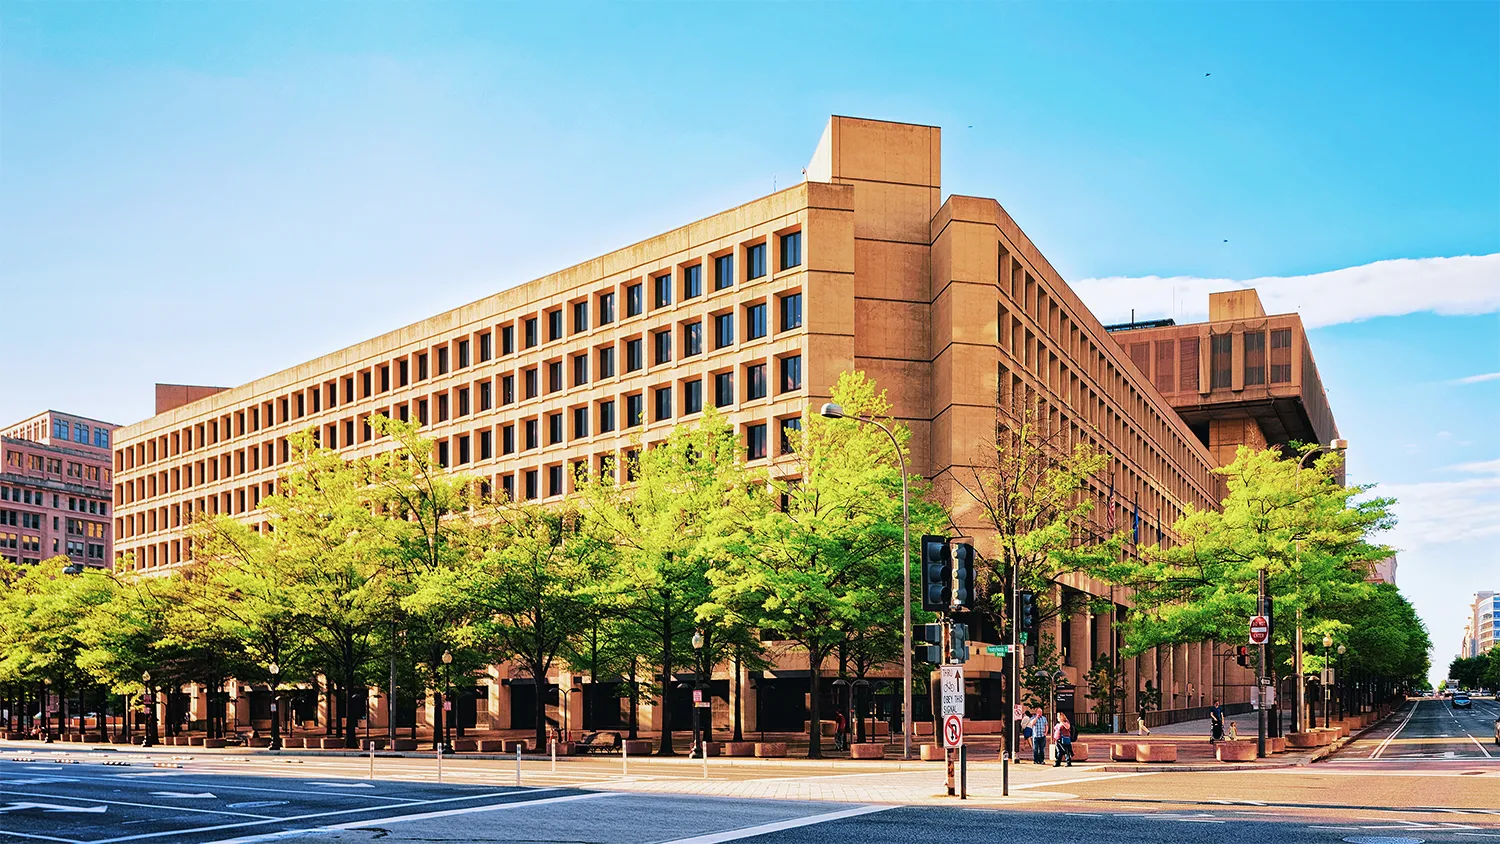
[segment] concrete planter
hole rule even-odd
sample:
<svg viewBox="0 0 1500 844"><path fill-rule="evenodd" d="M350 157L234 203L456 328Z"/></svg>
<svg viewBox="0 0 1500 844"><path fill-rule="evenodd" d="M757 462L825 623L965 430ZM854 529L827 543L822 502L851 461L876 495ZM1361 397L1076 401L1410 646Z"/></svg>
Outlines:
<svg viewBox="0 0 1500 844"><path fill-rule="evenodd" d="M1232 742L1221 742L1216 747L1216 758L1221 762L1247 762L1256 760L1256 743L1247 741L1234 741Z"/></svg>
<svg viewBox="0 0 1500 844"><path fill-rule="evenodd" d="M1137 762L1148 763L1172 763L1177 761L1177 748L1176 744L1156 743L1142 743L1136 745L1136 752L1135 757Z"/></svg>
<svg viewBox="0 0 1500 844"><path fill-rule="evenodd" d="M323 736L317 740L317 747L321 749L346 749L345 742L342 737L330 736Z"/></svg>
<svg viewBox="0 0 1500 844"><path fill-rule="evenodd" d="M1075 741L1072 744L1073 761L1088 761L1089 757L1089 745L1085 743Z"/></svg>
<svg viewBox="0 0 1500 844"><path fill-rule="evenodd" d="M1286 745L1295 749L1310 749L1319 746L1318 741L1318 737L1315 733L1307 732L1293 732L1286 734L1284 738Z"/></svg>
<svg viewBox="0 0 1500 844"><path fill-rule="evenodd" d="M1266 743L1267 753L1280 753L1285 752L1287 745L1287 741L1285 737L1266 737Z"/></svg>
<svg viewBox="0 0 1500 844"><path fill-rule="evenodd" d="M482 739L477 742L478 751L484 753L502 753L505 749L505 741L496 739Z"/></svg>
<svg viewBox="0 0 1500 844"><path fill-rule="evenodd" d="M477 740L471 739L455 739L453 742L453 752L475 752L478 748Z"/></svg>
<svg viewBox="0 0 1500 844"><path fill-rule="evenodd" d="M171 738L171 744L174 746L190 746L190 737L178 735Z"/></svg>
<svg viewBox="0 0 1500 844"><path fill-rule="evenodd" d="M1113 743L1111 747L1110 755L1111 761L1135 761L1135 745L1127 743Z"/></svg>
<svg viewBox="0 0 1500 844"><path fill-rule="evenodd" d="M251 737L246 740L246 746L253 748L268 748L271 743L271 737L260 736L258 737Z"/></svg>
<svg viewBox="0 0 1500 844"><path fill-rule="evenodd" d="M651 754L653 750L652 744L649 740L637 739L632 740L628 739L621 742L623 752L628 756L634 757L645 756ZM745 755L754 755L753 749L755 745L751 745L752 751Z"/></svg>
<svg viewBox="0 0 1500 844"><path fill-rule="evenodd" d="M721 756L725 743L721 742L704 742L703 745L706 757L717 757Z"/></svg>
<svg viewBox="0 0 1500 844"><path fill-rule="evenodd" d="M885 756L885 745L881 744L863 743L865 744L854 744L850 746L850 759L883 759Z"/></svg>
<svg viewBox="0 0 1500 844"><path fill-rule="evenodd" d="M755 754L755 742L729 742L725 744L725 755L732 757L753 757Z"/></svg>
<svg viewBox="0 0 1500 844"><path fill-rule="evenodd" d="M920 758L924 761L941 761L945 759L945 753L943 748L937 745L927 744L920 745Z"/></svg>
<svg viewBox="0 0 1500 844"><path fill-rule="evenodd" d="M206 737L201 736L191 736L187 738L189 746L195 746L200 747L205 746Z"/></svg>
<svg viewBox="0 0 1500 844"><path fill-rule="evenodd" d="M368 750L384 750L389 742L388 738L370 738L363 740L362 745L363 749Z"/></svg>
<svg viewBox="0 0 1500 844"><path fill-rule="evenodd" d="M203 741L202 746L209 749L226 747L226 740L221 738L205 738Z"/></svg>
<svg viewBox="0 0 1500 844"><path fill-rule="evenodd" d="M527 742L523 740L508 740L504 742L505 748L505 752L510 753L515 753L518 749L523 753L529 752L529 748Z"/></svg>
<svg viewBox="0 0 1500 844"><path fill-rule="evenodd" d="M787 756L787 744L784 742L767 742L765 743L756 743L755 748L755 756L759 758L783 758Z"/></svg>
<svg viewBox="0 0 1500 844"><path fill-rule="evenodd" d="M283 748L298 749L304 748L306 740L304 737L295 737L290 736L282 738L282 744Z"/></svg>
<svg viewBox="0 0 1500 844"><path fill-rule="evenodd" d="M398 739L391 741L392 750L397 751L413 751L417 750L418 742L414 739Z"/></svg>

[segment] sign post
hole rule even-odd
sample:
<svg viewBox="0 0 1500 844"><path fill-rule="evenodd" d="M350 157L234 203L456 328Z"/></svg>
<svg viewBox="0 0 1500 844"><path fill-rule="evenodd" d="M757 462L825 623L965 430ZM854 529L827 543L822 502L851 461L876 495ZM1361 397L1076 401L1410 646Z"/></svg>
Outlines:
<svg viewBox="0 0 1500 844"><path fill-rule="evenodd" d="M1263 615L1252 616L1249 622L1249 643L1258 646L1265 644L1268 640L1270 631L1269 620Z"/></svg>
<svg viewBox="0 0 1500 844"><path fill-rule="evenodd" d="M955 764L959 749L963 744L963 719L965 707L963 666L959 665L941 665L940 670L940 694L941 740L944 750L947 772L947 795L955 796Z"/></svg>

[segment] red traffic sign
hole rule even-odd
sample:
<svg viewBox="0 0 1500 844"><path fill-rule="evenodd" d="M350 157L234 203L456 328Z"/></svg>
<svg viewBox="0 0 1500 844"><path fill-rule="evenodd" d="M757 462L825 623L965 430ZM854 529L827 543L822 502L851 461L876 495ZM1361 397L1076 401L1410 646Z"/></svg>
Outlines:
<svg viewBox="0 0 1500 844"><path fill-rule="evenodd" d="M703 694L702 690L698 690L694 689L692 693L694 703L703 703Z"/></svg>
<svg viewBox="0 0 1500 844"><path fill-rule="evenodd" d="M1256 615L1251 618L1249 622L1249 640L1251 644L1260 645L1264 644L1268 641L1270 629L1269 621L1264 615Z"/></svg>
<svg viewBox="0 0 1500 844"><path fill-rule="evenodd" d="M947 749L960 748L963 744L963 720L961 715L951 714L944 717L942 727L943 748Z"/></svg>

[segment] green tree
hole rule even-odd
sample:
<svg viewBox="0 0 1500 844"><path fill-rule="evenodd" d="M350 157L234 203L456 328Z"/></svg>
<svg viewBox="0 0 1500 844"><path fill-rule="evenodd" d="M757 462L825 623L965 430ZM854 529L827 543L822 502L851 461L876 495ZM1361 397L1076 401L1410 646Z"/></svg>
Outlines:
<svg viewBox="0 0 1500 844"><path fill-rule="evenodd" d="M740 458L738 437L722 416L710 409L696 425L679 425L661 442L642 452L639 444L626 456L626 482L618 481L611 470L583 477L577 485L582 528L597 541L614 549L614 564L601 594L613 613L643 633L637 641L653 643L642 657L656 669L662 705L661 755L673 755L672 674L698 621L698 610L708 599L709 585L706 577L713 551L722 545L723 510L732 497L746 495L747 476Z"/></svg>
<svg viewBox="0 0 1500 844"><path fill-rule="evenodd" d="M1470 657L1455 657L1450 663L1448 677L1456 681L1461 689L1478 689L1484 684L1484 677L1490 665L1490 660L1487 654L1483 654Z"/></svg>
<svg viewBox="0 0 1500 844"><path fill-rule="evenodd" d="M708 576L714 587L711 601L702 609L701 617L760 627L798 645L807 655L810 683L809 757L821 757L821 676L826 659L858 629L902 627L902 479L889 438L874 426L804 413L803 431L788 431L792 455L789 481L776 475L765 480L766 491L749 488L722 511L734 527ZM911 434L889 418L890 403L862 373L844 373L833 388L832 397L848 415L887 420L903 450ZM913 535L947 526L948 518L942 508L926 500L926 486L919 477L911 479Z"/></svg>

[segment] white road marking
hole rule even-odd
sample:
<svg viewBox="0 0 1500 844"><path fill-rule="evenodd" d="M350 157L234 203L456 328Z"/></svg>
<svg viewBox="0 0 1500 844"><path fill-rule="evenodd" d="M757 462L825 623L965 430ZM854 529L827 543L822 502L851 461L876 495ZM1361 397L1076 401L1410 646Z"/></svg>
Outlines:
<svg viewBox="0 0 1500 844"><path fill-rule="evenodd" d="M1421 702L1413 703L1411 710L1406 717L1401 723L1371 754L1369 758L1373 759L1378 758L1385 749L1400 732L1405 728L1417 711Z"/></svg>
<svg viewBox="0 0 1500 844"><path fill-rule="evenodd" d="M405 821L422 820L466 814L503 810L581 800L620 796L614 793L602 792L589 793L529 801L522 801L404 815L302 829L289 830L215 841L209 844L247 844L303 836L313 833L364 828L377 825L386 825ZM93 844L108 844L105 842L93 842Z"/></svg>
<svg viewBox="0 0 1500 844"><path fill-rule="evenodd" d="M754 837L784 830L803 827L890 810L895 806L862 806L854 808L774 822L718 833L713 833L670 841L663 844L714 844Z"/></svg>
<svg viewBox="0 0 1500 844"><path fill-rule="evenodd" d="M15 802L0 806L0 814L37 809L41 809L46 813L103 813L107 811L108 806L81 807L32 802Z"/></svg>
<svg viewBox="0 0 1500 844"><path fill-rule="evenodd" d="M175 811L243 817L251 818L274 819L270 816L230 811L202 809L176 806L167 807L160 804L144 803L112 799L88 797L76 797L59 794L42 794L13 791L0 791L1 794L44 799L58 799L81 802L149 808L154 809L170 808ZM102 811L98 810L90 809L89 811Z"/></svg>
<svg viewBox="0 0 1500 844"><path fill-rule="evenodd" d="M195 793L167 791L156 791L149 793L153 796L157 796L181 799L216 799L216 795L210 792Z"/></svg>
<svg viewBox="0 0 1500 844"><path fill-rule="evenodd" d="M374 788L369 782L348 781L315 781L306 783L309 785L338 788Z"/></svg>

